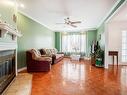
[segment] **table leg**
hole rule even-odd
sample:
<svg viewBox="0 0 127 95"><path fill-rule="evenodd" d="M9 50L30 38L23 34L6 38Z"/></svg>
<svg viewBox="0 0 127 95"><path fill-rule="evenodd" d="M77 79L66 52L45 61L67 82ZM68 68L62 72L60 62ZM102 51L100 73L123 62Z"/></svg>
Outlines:
<svg viewBox="0 0 127 95"><path fill-rule="evenodd" d="M118 54L117 56L117 67L118 65Z"/></svg>
<svg viewBox="0 0 127 95"><path fill-rule="evenodd" d="M113 57L113 66L114 64L114 55Z"/></svg>

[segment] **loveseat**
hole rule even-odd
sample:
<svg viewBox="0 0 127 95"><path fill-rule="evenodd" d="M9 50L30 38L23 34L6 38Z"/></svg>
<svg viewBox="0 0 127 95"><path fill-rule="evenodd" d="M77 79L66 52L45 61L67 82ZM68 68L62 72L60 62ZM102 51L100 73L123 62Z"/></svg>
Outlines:
<svg viewBox="0 0 127 95"><path fill-rule="evenodd" d="M62 52L58 52L57 49L53 48L55 49L47 49L44 48L40 49L40 51L41 55L45 56L43 55L48 56L50 56L52 59L52 64L56 63L60 61L64 58L64 53Z"/></svg>
<svg viewBox="0 0 127 95"><path fill-rule="evenodd" d="M43 55L43 56L39 53L41 52L35 49L30 49L32 50L26 51L26 56L27 70L29 72L44 71L49 71L51 68L52 59L53 58L49 57Z"/></svg>

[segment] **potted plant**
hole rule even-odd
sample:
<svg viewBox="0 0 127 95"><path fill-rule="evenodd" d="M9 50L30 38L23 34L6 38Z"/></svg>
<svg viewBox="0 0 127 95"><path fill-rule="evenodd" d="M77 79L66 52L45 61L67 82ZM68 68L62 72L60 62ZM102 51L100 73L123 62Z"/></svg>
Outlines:
<svg viewBox="0 0 127 95"><path fill-rule="evenodd" d="M99 47L96 52L95 54L96 56L96 61L95 65L99 67L103 67L104 63L104 51Z"/></svg>

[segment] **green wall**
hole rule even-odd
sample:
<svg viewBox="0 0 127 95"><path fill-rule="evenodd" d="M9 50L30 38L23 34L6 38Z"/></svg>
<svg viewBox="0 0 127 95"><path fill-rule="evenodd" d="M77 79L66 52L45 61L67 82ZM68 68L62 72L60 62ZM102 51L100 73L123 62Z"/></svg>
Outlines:
<svg viewBox="0 0 127 95"><path fill-rule="evenodd" d="M92 41L96 41L97 34L97 30L88 30L87 33L87 52L86 53L88 57L90 54L91 49Z"/></svg>
<svg viewBox="0 0 127 95"><path fill-rule="evenodd" d="M59 51L61 51L61 32L55 32L55 48Z"/></svg>
<svg viewBox="0 0 127 95"><path fill-rule="evenodd" d="M18 13L18 21L17 26L18 24L18 30L21 31L21 32L23 36L20 38L18 38L18 68L22 68L22 67L26 66L26 51L32 48L38 48L36 49L43 48L53 48L55 45L55 33L43 26L29 18L25 16L20 13Z"/></svg>

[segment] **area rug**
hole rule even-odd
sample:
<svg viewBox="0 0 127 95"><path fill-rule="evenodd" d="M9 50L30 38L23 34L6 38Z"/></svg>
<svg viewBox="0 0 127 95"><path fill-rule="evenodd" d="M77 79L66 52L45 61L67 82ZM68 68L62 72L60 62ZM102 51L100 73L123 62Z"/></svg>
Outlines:
<svg viewBox="0 0 127 95"><path fill-rule="evenodd" d="M31 95L32 83L32 74L24 73L19 73L17 77L16 77L12 83L7 89L4 94L5 95Z"/></svg>

